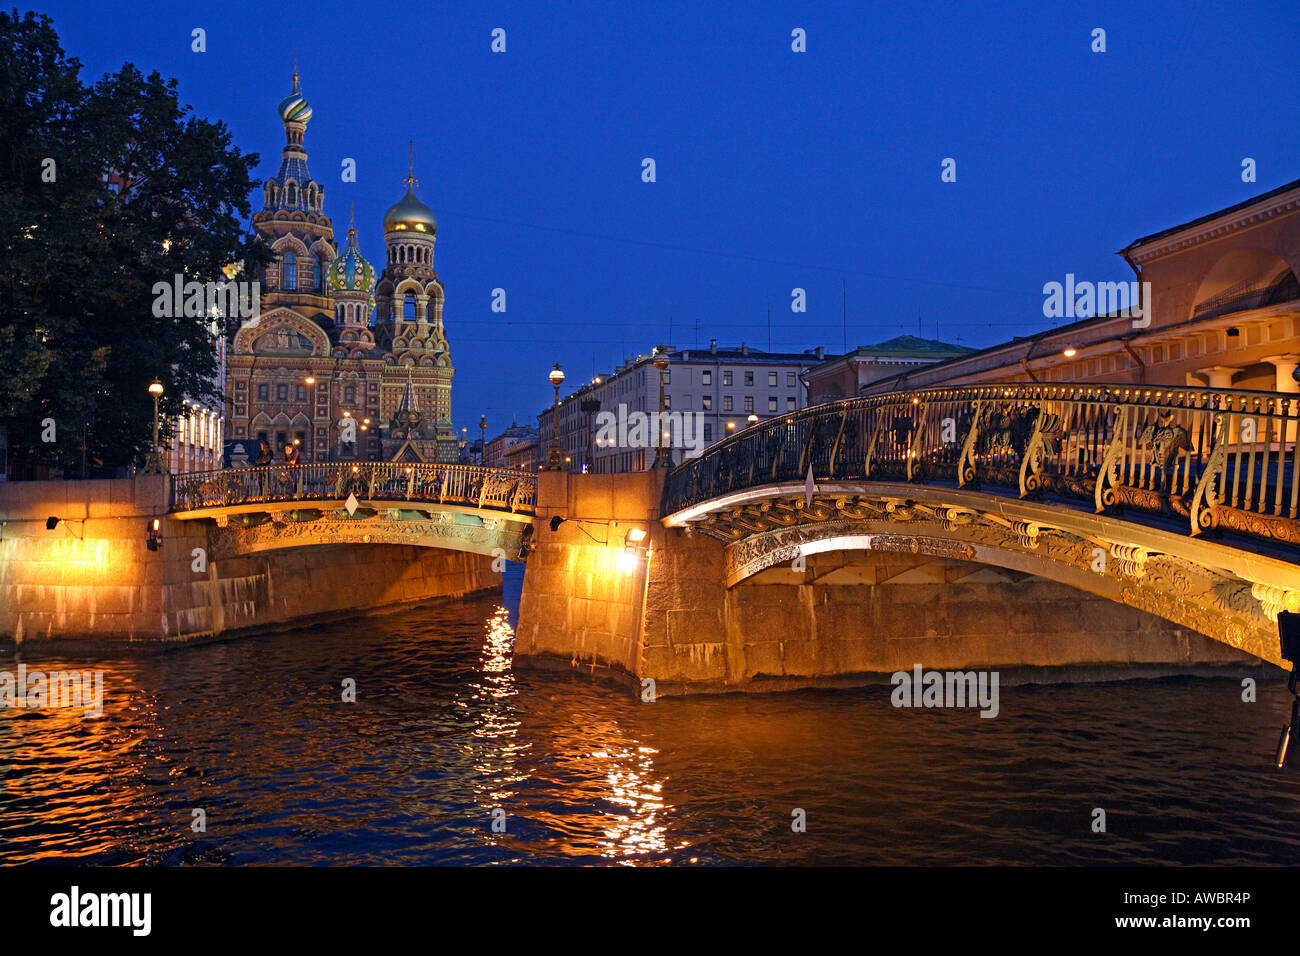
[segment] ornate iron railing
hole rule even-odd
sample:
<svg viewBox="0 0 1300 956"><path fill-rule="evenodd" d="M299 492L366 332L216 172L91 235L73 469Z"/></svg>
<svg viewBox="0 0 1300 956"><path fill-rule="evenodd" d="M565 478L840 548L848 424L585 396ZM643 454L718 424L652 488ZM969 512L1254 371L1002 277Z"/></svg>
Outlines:
<svg viewBox="0 0 1300 956"><path fill-rule="evenodd" d="M173 475L171 482L170 511L175 512L207 508L295 500L345 500L354 493L359 501L417 501L427 503L450 503L533 515L536 502L536 475L504 469L450 464L387 462L316 462L238 468Z"/></svg>
<svg viewBox="0 0 1300 956"><path fill-rule="evenodd" d="M667 478L662 504L664 515L746 488L805 479L810 467L816 481L944 482L967 488L987 487L1014 491L1020 495L1086 502L1097 512L1122 508L1185 519L1192 535L1224 528L1271 540L1300 544L1300 477L1296 442L1300 395L1254 391L1088 384L959 386L865 396L811 407L746 429L676 467Z"/></svg>

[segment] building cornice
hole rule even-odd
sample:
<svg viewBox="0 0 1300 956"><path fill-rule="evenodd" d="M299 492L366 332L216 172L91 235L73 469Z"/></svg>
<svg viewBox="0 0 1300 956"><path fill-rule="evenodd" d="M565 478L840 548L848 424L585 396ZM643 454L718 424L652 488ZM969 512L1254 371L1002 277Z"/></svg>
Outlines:
<svg viewBox="0 0 1300 956"><path fill-rule="evenodd" d="M1147 244L1122 250L1120 254L1129 261L1139 265L1224 236L1239 231L1259 225L1269 220L1300 210L1300 187L1272 198L1264 203L1237 210L1209 221L1192 226Z"/></svg>

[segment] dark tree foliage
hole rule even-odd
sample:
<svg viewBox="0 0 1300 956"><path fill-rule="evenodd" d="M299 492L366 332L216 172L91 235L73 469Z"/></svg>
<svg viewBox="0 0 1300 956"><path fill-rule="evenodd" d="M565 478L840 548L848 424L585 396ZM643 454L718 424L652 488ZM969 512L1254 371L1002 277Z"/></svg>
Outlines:
<svg viewBox="0 0 1300 956"><path fill-rule="evenodd" d="M242 262L241 278L257 278L272 253L246 225L257 154L240 154L224 124L199 118L178 102L176 81L143 74L130 63L87 88L79 79L80 63L64 54L48 16L0 12L0 427L7 428L11 461L47 463L79 476L83 456L104 471L142 460L150 445L153 409L147 386L156 377L165 383L164 413L177 413L183 399L218 396L216 351L209 317L155 316L153 286L181 274L186 281L221 281L228 265ZM42 442L48 419L55 421L55 443Z"/></svg>

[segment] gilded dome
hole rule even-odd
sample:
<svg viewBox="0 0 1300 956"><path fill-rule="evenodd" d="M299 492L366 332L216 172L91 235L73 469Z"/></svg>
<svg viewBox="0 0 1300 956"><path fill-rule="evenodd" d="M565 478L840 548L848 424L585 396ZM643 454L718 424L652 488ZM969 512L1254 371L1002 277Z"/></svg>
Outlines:
<svg viewBox="0 0 1300 956"><path fill-rule="evenodd" d="M375 282L375 271L371 264L363 258L356 244L355 228L349 228L346 249L330 264L327 281L330 292L349 291L372 293Z"/></svg>
<svg viewBox="0 0 1300 956"><path fill-rule="evenodd" d="M413 181L408 178L408 189L403 199L389 209L384 216L383 227L385 232L410 230L428 234L435 234L437 229L437 221L433 211L416 196Z"/></svg>

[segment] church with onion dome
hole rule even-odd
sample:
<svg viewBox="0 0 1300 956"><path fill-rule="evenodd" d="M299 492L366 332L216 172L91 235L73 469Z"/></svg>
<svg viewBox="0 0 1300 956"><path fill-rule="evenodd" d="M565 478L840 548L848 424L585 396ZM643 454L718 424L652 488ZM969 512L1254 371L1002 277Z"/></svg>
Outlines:
<svg viewBox="0 0 1300 956"><path fill-rule="evenodd" d="M264 183L263 209L253 215L253 225L276 253L262 277L261 316L233 331L226 356L227 437L234 442L265 441L279 460L288 445L303 461L348 460L458 461L459 450L451 420L451 388L454 371L443 321L444 290L433 265L438 219L419 196L413 165L405 180L405 194L383 215L384 263L380 271L362 256L354 215L339 249L332 221L324 212L325 189L309 172L304 137L313 110L304 96L295 65L292 90L277 107L286 139L278 172Z"/></svg>

